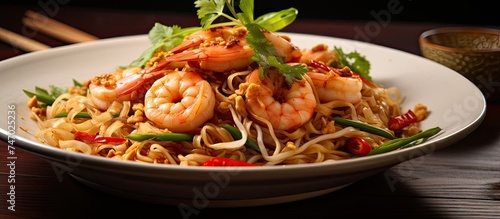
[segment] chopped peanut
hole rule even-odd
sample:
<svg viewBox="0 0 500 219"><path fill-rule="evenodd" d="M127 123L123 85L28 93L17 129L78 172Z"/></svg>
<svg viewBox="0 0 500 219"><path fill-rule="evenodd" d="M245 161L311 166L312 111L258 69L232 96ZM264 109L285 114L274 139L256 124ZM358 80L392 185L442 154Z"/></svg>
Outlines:
<svg viewBox="0 0 500 219"><path fill-rule="evenodd" d="M32 107L31 110L35 115L40 116L45 116L46 114L46 108Z"/></svg>
<svg viewBox="0 0 500 219"><path fill-rule="evenodd" d="M144 111L144 105L141 103L135 103L134 105L133 103L132 110L137 111L137 110Z"/></svg>
<svg viewBox="0 0 500 219"><path fill-rule="evenodd" d="M33 96L27 103L28 108L34 108L32 107L38 108L38 101L36 96Z"/></svg>
<svg viewBox="0 0 500 219"><path fill-rule="evenodd" d="M334 121L327 121L327 120L323 118L321 121L323 126L322 130L321 128L321 133L324 134L334 133L336 131L335 126L335 125Z"/></svg>
<svg viewBox="0 0 500 219"><path fill-rule="evenodd" d="M139 110L136 110L133 115L127 118L127 123L133 124L132 123L142 122L144 119L144 115L143 111Z"/></svg>
<svg viewBox="0 0 500 219"><path fill-rule="evenodd" d="M86 87L72 86L70 86L68 91L69 93L78 95L82 95L82 96L86 95L87 91L87 88Z"/></svg>
<svg viewBox="0 0 500 219"><path fill-rule="evenodd" d="M421 132L422 130L416 126L410 126L408 129L407 134L408 132L408 136L412 136L417 134Z"/></svg>
<svg viewBox="0 0 500 219"><path fill-rule="evenodd" d="M413 111L417 118L417 121L421 121L425 119L427 115L427 106L424 105L420 103L416 104Z"/></svg>
<svg viewBox="0 0 500 219"><path fill-rule="evenodd" d="M295 150L296 148L295 144L292 142L290 141L286 143L286 146L288 149Z"/></svg>

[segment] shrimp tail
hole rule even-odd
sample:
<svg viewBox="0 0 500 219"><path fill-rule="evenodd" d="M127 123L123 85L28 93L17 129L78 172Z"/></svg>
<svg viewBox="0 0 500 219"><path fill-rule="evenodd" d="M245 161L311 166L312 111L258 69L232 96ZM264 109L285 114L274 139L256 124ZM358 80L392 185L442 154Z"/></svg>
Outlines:
<svg viewBox="0 0 500 219"><path fill-rule="evenodd" d="M168 51L175 54L181 52L198 45L202 43L203 42L203 38L199 37L193 37L192 39L186 40L184 41L180 44L173 48Z"/></svg>
<svg viewBox="0 0 500 219"><path fill-rule="evenodd" d="M178 53L174 55L167 57L165 61L169 62L182 61L204 61L208 59L209 57L203 50L199 49L195 49L193 50L185 51L181 53Z"/></svg>
<svg viewBox="0 0 500 219"><path fill-rule="evenodd" d="M117 84L116 91L118 95L124 95L129 94L137 90L147 83L153 79L158 78L164 75L167 71L168 70L159 70L161 71L157 71L131 75L117 81L116 86Z"/></svg>

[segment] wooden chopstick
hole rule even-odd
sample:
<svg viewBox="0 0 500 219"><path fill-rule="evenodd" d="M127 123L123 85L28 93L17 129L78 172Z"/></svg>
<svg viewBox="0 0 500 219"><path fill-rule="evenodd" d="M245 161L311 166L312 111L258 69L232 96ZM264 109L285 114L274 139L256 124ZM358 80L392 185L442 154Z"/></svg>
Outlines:
<svg viewBox="0 0 500 219"><path fill-rule="evenodd" d="M47 49L51 47L49 46L44 44L13 32L0 27L0 39L12 45L25 51L30 52Z"/></svg>
<svg viewBox="0 0 500 219"><path fill-rule="evenodd" d="M96 40L99 38L97 37L70 26L33 11L29 10L24 13L26 17L22 19L24 25L48 35L61 40L68 43L77 43Z"/></svg>

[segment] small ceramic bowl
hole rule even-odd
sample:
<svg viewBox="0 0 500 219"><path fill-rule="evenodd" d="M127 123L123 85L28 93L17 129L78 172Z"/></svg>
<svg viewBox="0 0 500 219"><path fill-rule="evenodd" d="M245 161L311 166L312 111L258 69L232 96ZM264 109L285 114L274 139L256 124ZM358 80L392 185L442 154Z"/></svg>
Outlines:
<svg viewBox="0 0 500 219"><path fill-rule="evenodd" d="M419 38L419 43L422 55L429 59L444 65L463 75L476 85L483 93L488 100L500 101L500 29L496 29L479 27L446 27L426 31L421 34Z"/></svg>

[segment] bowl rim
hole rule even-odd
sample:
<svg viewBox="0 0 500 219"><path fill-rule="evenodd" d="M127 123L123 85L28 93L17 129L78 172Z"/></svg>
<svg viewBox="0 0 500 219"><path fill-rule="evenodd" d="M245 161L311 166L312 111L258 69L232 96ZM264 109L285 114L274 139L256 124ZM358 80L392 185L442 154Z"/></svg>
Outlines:
<svg viewBox="0 0 500 219"><path fill-rule="evenodd" d="M456 27L444 27L427 30L420 34L418 40L421 48L425 46L444 51L448 52L469 53L496 53L500 52L500 48L484 49L468 49L460 48L445 46L438 44L433 43L428 40L428 37L438 34L447 33L461 33L459 32L468 33L485 33L494 35L498 35L500 38L500 29L491 28L485 27L475 27L460 26Z"/></svg>

